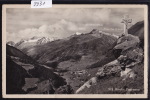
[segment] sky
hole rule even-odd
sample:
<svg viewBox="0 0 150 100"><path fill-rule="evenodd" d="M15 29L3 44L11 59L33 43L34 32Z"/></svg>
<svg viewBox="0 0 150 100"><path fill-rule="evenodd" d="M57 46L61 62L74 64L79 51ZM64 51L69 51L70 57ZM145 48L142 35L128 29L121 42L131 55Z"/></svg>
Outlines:
<svg viewBox="0 0 150 100"><path fill-rule="evenodd" d="M57 38L61 39L67 37L76 33L76 32L87 33L91 31L93 30L91 29L98 29L104 31L113 32L114 34L118 32L120 32L119 33L123 31L123 25L121 22L124 15L127 14L132 18L132 23L130 26L136 23L136 22L144 20L144 9L140 8L89 8L70 8L72 9L65 8L59 9L61 8L41 9L21 8L7 8L6 13L6 25L7 41L12 41L17 42L23 39L31 38L35 36L40 37Z"/></svg>

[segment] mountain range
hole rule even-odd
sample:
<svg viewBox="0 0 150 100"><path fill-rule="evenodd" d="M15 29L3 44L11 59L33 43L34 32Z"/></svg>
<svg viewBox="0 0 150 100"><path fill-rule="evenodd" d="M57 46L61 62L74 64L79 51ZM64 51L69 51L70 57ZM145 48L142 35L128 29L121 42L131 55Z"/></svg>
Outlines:
<svg viewBox="0 0 150 100"><path fill-rule="evenodd" d="M12 41L8 41L7 44L11 46L13 46L19 49L25 48L29 48L36 45L39 45L47 43L51 41L54 41L54 38L48 39L50 38L44 37L35 37L37 36L27 39L23 39L16 43L15 43Z"/></svg>
<svg viewBox="0 0 150 100"><path fill-rule="evenodd" d="M115 75L111 77L112 70L115 70L115 74L119 72L120 74L121 67L111 67L107 65L113 64L120 59L122 60L121 55L126 56L126 52L131 52L120 49L115 49L120 46L120 44L125 42L123 38L128 38L139 39L140 43L140 47L136 47L132 46L132 49L139 50L138 52L143 52L141 48L143 48L144 44L144 21L141 21L132 26L129 30L129 37L120 37L113 34L106 33L101 31L97 29L94 29L90 32L85 34L77 33L69 37L63 39L51 40L45 37L35 37L28 39L22 40L15 44L12 42L8 42L6 50L7 50L7 69L9 73L7 75L7 81L11 83L8 84L7 93L36 93L40 94L45 93L56 93L65 94L76 93L76 91L82 88L86 82L96 80L97 74L94 73L99 73L101 68L103 68L107 71L102 73L108 73L109 75L104 77L102 80L98 80L101 85L95 84L97 85L92 85L84 90L78 93L108 93L107 89L110 87L110 81L113 87L118 82L122 87L125 86L124 83L119 83L123 79ZM143 70L141 66L144 66L142 61L137 68L133 68L138 74L139 78L136 81L142 81L141 77L144 74L139 75ZM17 80L22 80L15 84L15 78L13 79L12 77L17 77L18 72L20 75ZM139 89L142 89L142 84L136 84L141 85ZM105 87L105 90L101 90L102 87ZM94 89L98 89L97 92L94 91ZM119 45L118 41L121 41ZM126 65L126 61L122 61L125 63ZM133 85L135 81L132 81ZM88 90L90 92L84 92ZM9 75L11 73L11 78ZM141 91L137 93L142 93ZM140 70L136 69L139 68ZM10 69L13 68L13 70ZM132 85L129 86L132 87Z"/></svg>

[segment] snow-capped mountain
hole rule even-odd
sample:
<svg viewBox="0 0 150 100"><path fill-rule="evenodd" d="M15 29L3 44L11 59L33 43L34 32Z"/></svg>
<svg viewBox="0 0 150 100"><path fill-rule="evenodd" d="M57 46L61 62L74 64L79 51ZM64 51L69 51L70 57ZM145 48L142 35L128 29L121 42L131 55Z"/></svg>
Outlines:
<svg viewBox="0 0 150 100"><path fill-rule="evenodd" d="M50 39L46 37L35 37L37 36L27 39L23 39L17 43L16 43L15 47L19 48L17 49L22 49L32 47L38 45L44 44L50 42L54 40L53 38L51 39Z"/></svg>
<svg viewBox="0 0 150 100"><path fill-rule="evenodd" d="M40 38L42 39L38 39L37 44L44 44L50 42L48 41L53 41L54 39L49 40L51 39L44 37Z"/></svg>
<svg viewBox="0 0 150 100"><path fill-rule="evenodd" d="M74 33L77 35L81 35L83 33L78 32Z"/></svg>
<svg viewBox="0 0 150 100"><path fill-rule="evenodd" d="M14 46L16 44L12 41L7 41L9 42L5 43L11 46Z"/></svg>

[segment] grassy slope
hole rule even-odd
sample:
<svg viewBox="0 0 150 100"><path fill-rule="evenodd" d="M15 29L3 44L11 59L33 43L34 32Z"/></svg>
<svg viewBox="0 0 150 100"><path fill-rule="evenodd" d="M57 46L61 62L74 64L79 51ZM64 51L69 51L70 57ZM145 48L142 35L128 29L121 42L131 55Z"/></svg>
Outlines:
<svg viewBox="0 0 150 100"><path fill-rule="evenodd" d="M102 79L95 85L90 87L89 90L87 87L85 90L81 91L80 95L81 94L92 94L90 93L95 94L114 94L118 93L116 94L126 93L126 91L122 90L121 92L119 91L112 91L108 89L111 88L115 88L113 89L117 88L119 89L127 87L129 89L140 89L140 91L132 92L135 93L141 93L139 94L143 93L144 79L143 81L144 74L142 70L144 70L143 64L141 64L136 66L132 69L137 73L137 77L133 80L134 79L127 79L126 81L122 81L122 79L123 78L119 77L110 76L104 79Z"/></svg>

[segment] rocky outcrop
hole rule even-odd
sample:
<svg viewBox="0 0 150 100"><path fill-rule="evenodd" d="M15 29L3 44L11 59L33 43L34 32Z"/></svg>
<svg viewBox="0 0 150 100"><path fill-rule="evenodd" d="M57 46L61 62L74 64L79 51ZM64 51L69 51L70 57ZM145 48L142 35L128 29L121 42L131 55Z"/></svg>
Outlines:
<svg viewBox="0 0 150 100"><path fill-rule="evenodd" d="M129 28L128 33L134 35L134 36L138 36L140 40L140 44L139 44L142 49L144 46L144 21L139 21L141 22L137 22L136 24Z"/></svg>
<svg viewBox="0 0 150 100"><path fill-rule="evenodd" d="M123 54L124 52L129 50L130 49L137 47L140 41L138 37L128 34L128 35L121 37L118 39L117 44L114 48L114 50L120 49L120 51L121 49Z"/></svg>
<svg viewBox="0 0 150 100"><path fill-rule="evenodd" d="M120 50L119 58L118 56L117 59L107 64L106 64L100 68L99 68L98 72L97 72L95 77L93 77L88 81L81 86L76 92L77 93L79 93L86 88L90 88L92 85L97 83L97 81L98 81L105 78L106 77L113 76L117 76L122 77L122 81L123 81L129 78L134 79L135 79L137 74L132 69L134 66L135 68L137 64L142 63L143 63L144 53L143 55L143 50L139 45L140 41L138 37L128 34L130 35L123 36L118 39L117 44L113 49L114 51L116 50Z"/></svg>
<svg viewBox="0 0 150 100"><path fill-rule="evenodd" d="M115 60L107 64L100 68L99 69L97 73L96 72L96 76L99 78L97 79L100 79L107 76L113 75L117 75L117 72L118 74L121 70L120 65L118 61L119 60Z"/></svg>
<svg viewBox="0 0 150 100"><path fill-rule="evenodd" d="M114 50L120 49L121 50L121 54L117 59L120 65L121 69L121 77L123 76L131 78L133 78L137 75L132 71L132 67L134 67L138 64L143 62L144 57L144 53L143 49L139 46L140 42L140 39L136 36L135 36L128 34L128 35L120 37L118 40L117 44L114 48Z"/></svg>
<svg viewBox="0 0 150 100"><path fill-rule="evenodd" d="M134 79L136 77L136 73L130 68L124 68L126 69L121 71L121 75L120 75L123 79L124 80L128 79L126 78L130 78Z"/></svg>

